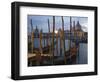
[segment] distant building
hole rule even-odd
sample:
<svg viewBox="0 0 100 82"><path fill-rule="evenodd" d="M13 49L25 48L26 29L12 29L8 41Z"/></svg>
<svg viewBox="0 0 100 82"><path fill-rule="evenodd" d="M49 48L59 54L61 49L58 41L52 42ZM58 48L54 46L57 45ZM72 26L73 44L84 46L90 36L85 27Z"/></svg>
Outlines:
<svg viewBox="0 0 100 82"><path fill-rule="evenodd" d="M65 37L68 38L71 36L71 38L72 38L76 37L80 39L83 38L87 38L87 32L84 32L82 29L82 27L79 21L77 21L76 25L74 20L73 22L73 26L72 24L70 24L71 26L71 30L64 30ZM49 32L45 33L47 32L44 33L42 29L40 29L42 30L38 29L37 25L36 27L33 31L34 35L34 38L39 38L39 33L42 32L42 37L45 38L52 37L52 32L48 33ZM60 34L62 30L61 28L59 29L58 30L58 35L60 38ZM31 41L31 32L28 36L28 40Z"/></svg>
<svg viewBox="0 0 100 82"><path fill-rule="evenodd" d="M77 23L75 27L75 31L76 37L77 35L80 39L81 38L85 37L85 33L87 33L82 30L82 26L80 24L78 20Z"/></svg>
<svg viewBox="0 0 100 82"><path fill-rule="evenodd" d="M39 30L36 25L36 29L34 31L34 35L35 37L39 37Z"/></svg>

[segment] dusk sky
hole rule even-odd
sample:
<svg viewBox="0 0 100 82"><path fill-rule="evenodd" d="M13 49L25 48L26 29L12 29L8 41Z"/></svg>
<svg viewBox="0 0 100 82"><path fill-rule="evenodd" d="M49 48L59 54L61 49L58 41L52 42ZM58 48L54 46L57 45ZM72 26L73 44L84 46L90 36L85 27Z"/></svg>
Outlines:
<svg viewBox="0 0 100 82"><path fill-rule="evenodd" d="M31 25L30 21L32 18L32 23L33 29L35 29L37 25L38 29L43 29L43 32L48 32L48 18L50 22L50 29L52 32L53 20L53 16L49 16L43 15L45 16L39 15L28 15L28 32L32 31L31 30ZM83 31L86 31L87 33L88 27L88 18L86 17L72 17L72 24L73 26L73 22L74 20L76 25L77 21L79 21L82 26ZM55 16L55 28L57 31L60 27L61 29L62 23L61 16ZM70 28L70 18L71 17L67 16L62 17L64 18L64 30L66 30Z"/></svg>

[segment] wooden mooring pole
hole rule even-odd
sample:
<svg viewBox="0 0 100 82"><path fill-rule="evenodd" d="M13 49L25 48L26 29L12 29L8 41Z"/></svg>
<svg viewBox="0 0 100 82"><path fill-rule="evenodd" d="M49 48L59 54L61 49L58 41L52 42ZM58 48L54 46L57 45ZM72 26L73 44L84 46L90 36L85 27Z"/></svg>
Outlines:
<svg viewBox="0 0 100 82"><path fill-rule="evenodd" d="M64 61L66 65L66 60L65 47L65 40L64 27L64 20L62 15L61 19L62 17L62 33L63 45L64 57Z"/></svg>
<svg viewBox="0 0 100 82"><path fill-rule="evenodd" d="M54 65L54 38L55 32L54 34L55 30L55 16L53 16L53 27L52 40L52 62Z"/></svg>
<svg viewBox="0 0 100 82"><path fill-rule="evenodd" d="M48 38L49 42L48 40L49 49L50 59L51 57L51 43L50 32L50 22L48 18Z"/></svg>
<svg viewBox="0 0 100 82"><path fill-rule="evenodd" d="M42 47L42 28L39 35L40 43L40 53L43 54Z"/></svg>
<svg viewBox="0 0 100 82"><path fill-rule="evenodd" d="M33 29L32 20L32 18L30 22L31 26L31 51L33 54L34 42L34 34Z"/></svg>

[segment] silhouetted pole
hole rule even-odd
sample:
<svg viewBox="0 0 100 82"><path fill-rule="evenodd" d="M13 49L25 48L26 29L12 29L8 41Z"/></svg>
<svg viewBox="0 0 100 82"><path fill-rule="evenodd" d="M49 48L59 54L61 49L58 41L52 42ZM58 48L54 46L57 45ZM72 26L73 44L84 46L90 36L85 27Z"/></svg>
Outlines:
<svg viewBox="0 0 100 82"><path fill-rule="evenodd" d="M54 65L54 38L55 32L54 34L55 30L55 16L53 16L53 28L52 41L52 62Z"/></svg>
<svg viewBox="0 0 100 82"><path fill-rule="evenodd" d="M45 48L45 35L44 37L44 41L43 39L44 45Z"/></svg>
<svg viewBox="0 0 100 82"><path fill-rule="evenodd" d="M34 34L33 29L32 20L32 18L30 22L31 24L31 51L33 54L34 42Z"/></svg>
<svg viewBox="0 0 100 82"><path fill-rule="evenodd" d="M72 18L70 16L70 49L71 47L71 38L72 26Z"/></svg>
<svg viewBox="0 0 100 82"><path fill-rule="evenodd" d="M49 40L48 34L47 32L46 39L46 45L48 48Z"/></svg>
<svg viewBox="0 0 100 82"><path fill-rule="evenodd" d="M61 29L59 33L60 35L60 57L62 53L62 31Z"/></svg>
<svg viewBox="0 0 100 82"><path fill-rule="evenodd" d="M56 53L58 56L58 31L56 34Z"/></svg>
<svg viewBox="0 0 100 82"><path fill-rule="evenodd" d="M42 54L43 53L42 48L42 28L39 35L40 41L40 53Z"/></svg>
<svg viewBox="0 0 100 82"><path fill-rule="evenodd" d="M49 18L48 20L48 29L47 40L47 46L49 47L50 35L50 29Z"/></svg>
<svg viewBox="0 0 100 82"><path fill-rule="evenodd" d="M74 31L73 35L74 33L74 39L76 45L76 38L75 27L75 21L73 21L73 27Z"/></svg>
<svg viewBox="0 0 100 82"><path fill-rule="evenodd" d="M66 65L66 60L65 47L65 40L64 27L64 20L62 15L62 33L63 45L64 57L64 61Z"/></svg>
<svg viewBox="0 0 100 82"><path fill-rule="evenodd" d="M51 58L51 44L50 33L50 23L48 18L48 35L49 39L48 37L49 42L48 40L49 48L49 52Z"/></svg>
<svg viewBox="0 0 100 82"><path fill-rule="evenodd" d="M70 62L71 60L71 38L72 26L72 19L70 15L70 38L69 45L70 57Z"/></svg>
<svg viewBox="0 0 100 82"><path fill-rule="evenodd" d="M33 54L34 44L34 32L32 32L32 52Z"/></svg>

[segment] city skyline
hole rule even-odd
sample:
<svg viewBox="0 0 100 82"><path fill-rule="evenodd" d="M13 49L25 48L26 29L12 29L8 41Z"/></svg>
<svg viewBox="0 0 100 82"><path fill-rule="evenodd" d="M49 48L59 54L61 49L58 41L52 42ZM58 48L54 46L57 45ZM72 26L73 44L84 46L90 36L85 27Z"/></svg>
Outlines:
<svg viewBox="0 0 100 82"><path fill-rule="evenodd" d="M49 19L51 31L52 31L53 25L53 16L49 16L39 15L28 15L28 32L31 32L31 21L32 19L32 23L33 29L36 29L36 25L40 31L40 29L43 29L43 32L48 32L48 19ZM88 17L77 17L73 16L75 17L71 16L72 20L72 27L73 25L73 21L75 21L75 25L76 24L78 20L81 26L82 26L82 30L86 32L88 31ZM62 23L61 16L55 16L55 29L57 30L61 28L62 28ZM64 22L64 30L69 30L70 28L70 16L63 16Z"/></svg>

